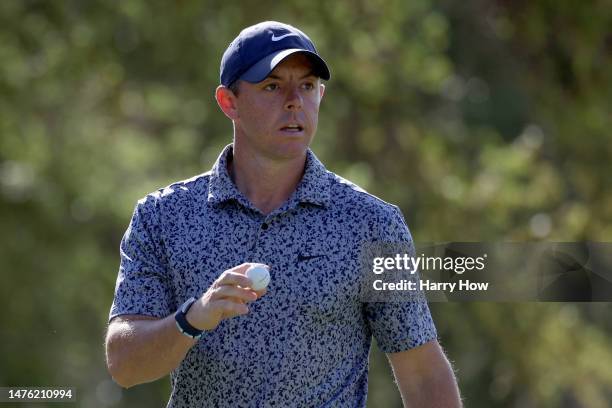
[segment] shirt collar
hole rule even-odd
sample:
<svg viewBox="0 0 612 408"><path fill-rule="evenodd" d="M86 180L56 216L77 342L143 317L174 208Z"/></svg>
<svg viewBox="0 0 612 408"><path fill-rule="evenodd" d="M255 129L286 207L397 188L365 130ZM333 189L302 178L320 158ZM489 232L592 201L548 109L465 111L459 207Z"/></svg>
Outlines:
<svg viewBox="0 0 612 408"><path fill-rule="evenodd" d="M207 200L209 203L216 204L231 200L236 200L241 201L246 200L239 191L231 179L228 172L227 167L228 158L232 155L234 145L230 144L223 149L212 168L210 174L208 194Z"/></svg>
<svg viewBox="0 0 612 408"><path fill-rule="evenodd" d="M286 204L293 206L292 204L305 203L309 203L322 206L328 206L330 198L330 180L327 170L312 151L307 149L305 172L295 191ZM211 170L210 175L207 201L212 204L218 204L230 200L235 200L247 207L254 207L242 193L241 193L231 179L227 169L227 163L233 152L233 144L229 144L223 149Z"/></svg>
<svg viewBox="0 0 612 408"><path fill-rule="evenodd" d="M311 203L316 205L327 206L330 200L330 182L331 180L325 167L312 151L311 149L308 149L304 174L294 194L295 199L299 202L304 203Z"/></svg>

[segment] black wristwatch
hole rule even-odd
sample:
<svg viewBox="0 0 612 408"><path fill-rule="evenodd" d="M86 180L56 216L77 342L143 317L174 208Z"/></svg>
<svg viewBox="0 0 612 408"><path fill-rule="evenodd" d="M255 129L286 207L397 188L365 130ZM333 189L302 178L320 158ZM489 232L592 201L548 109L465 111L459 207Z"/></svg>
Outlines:
<svg viewBox="0 0 612 408"><path fill-rule="evenodd" d="M187 320L186 315L191 307L197 300L195 297L191 297L178 309L175 315L176 324L180 332L186 336L196 340L199 340L205 330L200 330L192 326Z"/></svg>

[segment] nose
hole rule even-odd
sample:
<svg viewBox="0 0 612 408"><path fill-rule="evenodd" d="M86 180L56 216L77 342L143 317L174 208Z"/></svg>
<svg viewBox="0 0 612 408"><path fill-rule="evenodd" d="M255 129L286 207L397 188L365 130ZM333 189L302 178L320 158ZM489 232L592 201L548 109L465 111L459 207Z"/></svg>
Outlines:
<svg viewBox="0 0 612 408"><path fill-rule="evenodd" d="M291 87L286 98L285 105L285 109L291 111L300 110L303 104L303 100L302 96L299 91L299 88L295 87Z"/></svg>

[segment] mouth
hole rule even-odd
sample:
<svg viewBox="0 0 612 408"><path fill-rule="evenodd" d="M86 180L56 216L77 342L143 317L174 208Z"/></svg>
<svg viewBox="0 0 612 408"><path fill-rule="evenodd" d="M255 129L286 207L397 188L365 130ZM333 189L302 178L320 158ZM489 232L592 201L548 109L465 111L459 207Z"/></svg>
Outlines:
<svg viewBox="0 0 612 408"><path fill-rule="evenodd" d="M305 129L300 124L294 123L290 123L292 124L289 124L280 128L281 131L291 133L300 133Z"/></svg>

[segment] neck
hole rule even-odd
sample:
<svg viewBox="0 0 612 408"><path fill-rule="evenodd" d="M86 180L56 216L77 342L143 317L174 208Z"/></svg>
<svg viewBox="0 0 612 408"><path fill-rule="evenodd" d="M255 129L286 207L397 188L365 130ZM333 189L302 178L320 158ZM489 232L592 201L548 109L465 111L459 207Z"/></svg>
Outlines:
<svg viewBox="0 0 612 408"><path fill-rule="evenodd" d="M228 162L228 171L230 176L240 192L246 196L265 216L278 208L293 194L303 175L305 166L306 155L293 159L279 161L251 154L238 148L234 144L233 160Z"/></svg>

